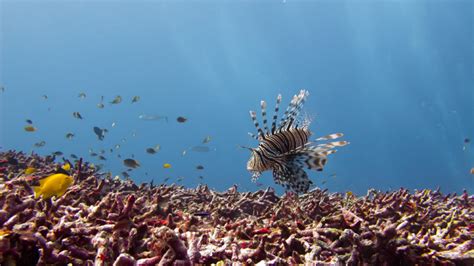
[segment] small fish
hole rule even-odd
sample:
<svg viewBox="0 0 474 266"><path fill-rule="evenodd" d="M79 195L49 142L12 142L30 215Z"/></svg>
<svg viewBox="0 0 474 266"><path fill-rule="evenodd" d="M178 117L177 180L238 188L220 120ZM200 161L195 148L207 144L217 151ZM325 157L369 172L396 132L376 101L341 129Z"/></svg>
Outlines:
<svg viewBox="0 0 474 266"><path fill-rule="evenodd" d="M470 144L471 140L469 138L465 138L464 141L463 149L461 150L465 151L468 147Z"/></svg>
<svg viewBox="0 0 474 266"><path fill-rule="evenodd" d="M78 159L78 157L74 154L70 154L70 157L74 159Z"/></svg>
<svg viewBox="0 0 474 266"><path fill-rule="evenodd" d="M29 124L31 124L29 125L33 124L32 120L28 119L24 120Z"/></svg>
<svg viewBox="0 0 474 266"><path fill-rule="evenodd" d="M107 132L106 129L100 129L99 127L95 126L93 129L94 133L97 135L98 139L102 141L103 140L105 136L105 132Z"/></svg>
<svg viewBox="0 0 474 266"><path fill-rule="evenodd" d="M470 174L473 174L474 176L474 167L470 169Z"/></svg>
<svg viewBox="0 0 474 266"><path fill-rule="evenodd" d="M78 112L73 112L73 116L78 119L82 119L81 120L83 119L82 115Z"/></svg>
<svg viewBox="0 0 474 266"><path fill-rule="evenodd" d="M61 169L66 171L70 171L71 167L72 166L68 163L65 163L62 167L61 165Z"/></svg>
<svg viewBox="0 0 474 266"><path fill-rule="evenodd" d="M40 148L38 147L42 147L45 146L46 142L45 141L41 141L36 143L35 142L34 146Z"/></svg>
<svg viewBox="0 0 474 266"><path fill-rule="evenodd" d="M103 149L101 149L100 152L100 154L105 154L106 151Z"/></svg>
<svg viewBox="0 0 474 266"><path fill-rule="evenodd" d="M97 106L99 109L102 109L106 106L102 103L98 103Z"/></svg>
<svg viewBox="0 0 474 266"><path fill-rule="evenodd" d="M27 176L28 175L35 173L37 170L36 168L32 167L27 167L24 172Z"/></svg>
<svg viewBox="0 0 474 266"><path fill-rule="evenodd" d="M132 103L135 103L139 101L140 100L140 96L134 96L132 99Z"/></svg>
<svg viewBox="0 0 474 266"><path fill-rule="evenodd" d="M111 127L115 127L116 126L116 122L113 122L111 125Z"/></svg>
<svg viewBox="0 0 474 266"><path fill-rule="evenodd" d="M328 176L330 177L334 177L333 178L337 177L337 174L335 173L332 174Z"/></svg>
<svg viewBox="0 0 474 266"><path fill-rule="evenodd" d="M183 156L185 156L187 154L187 150L183 150L182 155Z"/></svg>
<svg viewBox="0 0 474 266"><path fill-rule="evenodd" d="M63 154L64 153L60 151L56 151L52 153L53 155L58 156L62 156Z"/></svg>
<svg viewBox="0 0 474 266"><path fill-rule="evenodd" d="M116 144L114 147L115 149L119 149L120 148L120 144Z"/></svg>
<svg viewBox="0 0 474 266"><path fill-rule="evenodd" d="M66 137L68 140L72 140L75 135L72 133L68 133L67 132Z"/></svg>
<svg viewBox="0 0 474 266"><path fill-rule="evenodd" d="M93 152L91 152L90 155L91 156L95 157L95 156L99 155L97 153Z"/></svg>
<svg viewBox="0 0 474 266"><path fill-rule="evenodd" d="M170 167L171 169L171 164L167 163L165 163L164 165L163 163L163 168L169 169Z"/></svg>
<svg viewBox="0 0 474 266"><path fill-rule="evenodd" d="M132 168L136 168L140 167L140 163L136 160L128 158L128 159L123 160L123 164L128 167Z"/></svg>
<svg viewBox="0 0 474 266"><path fill-rule="evenodd" d="M130 176L127 171L123 171L122 174L125 178L129 178Z"/></svg>
<svg viewBox="0 0 474 266"><path fill-rule="evenodd" d="M177 118L177 122L182 123L186 122L188 119L184 117L180 116Z"/></svg>
<svg viewBox="0 0 474 266"><path fill-rule="evenodd" d="M165 184L168 180L169 181L170 178L168 177L167 176L164 180Z"/></svg>
<svg viewBox="0 0 474 266"><path fill-rule="evenodd" d="M197 177L202 180L205 178L202 176Z"/></svg>
<svg viewBox="0 0 474 266"><path fill-rule="evenodd" d="M48 199L54 196L61 197L66 191L74 182L73 178L71 176L64 174L60 173L58 174L54 174L43 179L39 180L40 186L33 186L35 200L41 196L45 199Z"/></svg>
<svg viewBox="0 0 474 266"><path fill-rule="evenodd" d="M197 165L196 168L198 170L202 170L205 168L201 165Z"/></svg>
<svg viewBox="0 0 474 266"><path fill-rule="evenodd" d="M1 86L0 89L2 93L5 92L5 87L3 86Z"/></svg>
<svg viewBox="0 0 474 266"><path fill-rule="evenodd" d="M122 102L122 97L119 95L117 96L109 103L114 104L118 104Z"/></svg>
<svg viewBox="0 0 474 266"><path fill-rule="evenodd" d="M101 155L97 157L99 158L97 159L102 160L107 160L104 156Z"/></svg>
<svg viewBox="0 0 474 266"><path fill-rule="evenodd" d="M155 154L156 152L157 151L153 148L148 148L147 147L146 152L150 154Z"/></svg>
<svg viewBox="0 0 474 266"><path fill-rule="evenodd" d="M327 180L322 180L321 184L323 185L327 183Z"/></svg>
<svg viewBox="0 0 474 266"><path fill-rule="evenodd" d="M48 96L46 95L42 95L42 98L45 100L49 99L48 98Z"/></svg>
<svg viewBox="0 0 474 266"><path fill-rule="evenodd" d="M138 118L142 120L149 121L153 121L158 120L165 119L166 122L168 122L168 117L166 116L155 115L151 115L141 114Z"/></svg>
<svg viewBox="0 0 474 266"><path fill-rule="evenodd" d="M121 158L123 157L119 154L117 154L118 159L119 158Z"/></svg>
<svg viewBox="0 0 474 266"><path fill-rule="evenodd" d="M81 100L86 98L86 94L84 92L80 92L78 96Z"/></svg>
<svg viewBox="0 0 474 266"><path fill-rule="evenodd" d="M183 177L178 177L176 181L179 182L180 182L185 178Z"/></svg>
<svg viewBox="0 0 474 266"><path fill-rule="evenodd" d="M202 142L204 144L206 144L210 142L211 141L211 137L210 136L206 136Z"/></svg>
<svg viewBox="0 0 474 266"><path fill-rule="evenodd" d="M37 128L31 125L28 125L24 127L24 130L28 132L33 132L37 131Z"/></svg>
<svg viewBox="0 0 474 266"><path fill-rule="evenodd" d="M353 196L353 192L352 191L348 191L344 194L346 194L346 197L352 197Z"/></svg>
<svg viewBox="0 0 474 266"><path fill-rule="evenodd" d="M214 151L217 149L213 148L215 149L212 149L206 146L195 146L190 148L191 151L200 152L208 152L212 150Z"/></svg>

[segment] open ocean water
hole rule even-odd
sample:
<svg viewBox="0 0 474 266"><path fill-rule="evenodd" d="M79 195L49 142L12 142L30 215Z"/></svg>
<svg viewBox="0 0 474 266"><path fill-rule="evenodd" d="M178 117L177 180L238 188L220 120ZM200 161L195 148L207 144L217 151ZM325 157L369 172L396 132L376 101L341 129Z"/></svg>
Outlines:
<svg viewBox="0 0 474 266"><path fill-rule="evenodd" d="M136 182L179 183L191 188L202 182L219 191L237 183L240 190L253 190L272 185L280 192L285 191L274 183L271 172L265 172L255 184L245 166L251 152L239 146L257 147L258 143L246 134L255 131L248 110L260 111L260 100L266 100L271 118L277 94L282 93L282 109L286 108L292 96L305 88L310 94L302 111L312 119L313 138L340 131L350 144L331 154L323 172L307 171L314 185L334 191L364 194L370 188L384 190L438 188L447 193L474 190L474 147L471 141L474 137L474 1L138 1L52 1L42 2L1 0L0 5L0 124L0 151L11 149L47 155L60 150L69 160L72 153L115 175L123 176L125 158L138 160L141 166L128 173ZM102 141L94 131L93 127L107 130ZM25 131L26 119L31 120L34 132ZM157 146L161 148L154 154L147 153L145 149ZM118 95L123 99L119 104L111 104ZM146 121L143 116L153 116L157 120ZM101 161L94 153L104 156Z"/></svg>

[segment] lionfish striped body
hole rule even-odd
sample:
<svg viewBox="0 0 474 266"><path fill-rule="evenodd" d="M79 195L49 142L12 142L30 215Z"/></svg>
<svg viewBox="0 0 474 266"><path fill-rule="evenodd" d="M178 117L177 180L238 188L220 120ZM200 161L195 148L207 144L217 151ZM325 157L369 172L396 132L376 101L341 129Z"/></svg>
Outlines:
<svg viewBox="0 0 474 266"><path fill-rule="evenodd" d="M304 169L305 168L321 171L326 163L328 155L336 152L335 147L348 145L347 141L338 141L315 145L308 140L312 133L309 129L309 119L300 119L299 114L304 103L309 93L305 90L301 90L299 94L294 96L283 116L281 120L277 125L278 112L282 97L278 95L271 129L268 128L266 114L266 101L261 101L262 120L263 130L260 126L256 117L256 112L250 110L250 115L259 134L248 133L253 137L259 141L259 147L251 149L252 154L247 164L247 170L253 173L252 178L254 182L260 176L261 172L272 170L274 179L276 183L284 186L287 190L291 190L297 193L303 193L307 192L312 183ZM342 137L343 133L335 133L316 139L316 141L321 141L334 139Z"/></svg>

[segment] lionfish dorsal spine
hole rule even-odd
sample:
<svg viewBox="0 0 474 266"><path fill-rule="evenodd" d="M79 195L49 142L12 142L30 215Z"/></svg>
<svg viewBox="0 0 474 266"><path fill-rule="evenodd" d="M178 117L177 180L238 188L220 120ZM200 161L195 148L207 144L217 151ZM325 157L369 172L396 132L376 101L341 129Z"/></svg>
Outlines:
<svg viewBox="0 0 474 266"><path fill-rule="evenodd" d="M250 115L255 127L256 127L256 128L258 132L258 138L264 138L264 133L260 127L256 117L256 112L254 111L250 111Z"/></svg>
<svg viewBox="0 0 474 266"><path fill-rule="evenodd" d="M263 130L264 134L268 134L269 131L268 130L267 122L266 111L266 102L262 100L261 103L261 112L262 116Z"/></svg>
<svg viewBox="0 0 474 266"><path fill-rule="evenodd" d="M258 137L254 134L250 132L248 132L249 136L254 139L257 140L258 140Z"/></svg>
<svg viewBox="0 0 474 266"><path fill-rule="evenodd" d="M275 133L276 127L277 117L278 119L279 106L281 102L282 97L281 94L278 94L276 104L274 113L273 118L271 132L273 134Z"/></svg>
<svg viewBox="0 0 474 266"><path fill-rule="evenodd" d="M281 123L280 128L286 128L286 131L287 130L291 129L293 125L298 125L295 122L304 103L306 99L309 94L306 90L301 90L299 94L294 96L289 106L285 112L285 116L282 119Z"/></svg>
<svg viewBox="0 0 474 266"><path fill-rule="evenodd" d="M284 127L290 113L296 105L297 99L297 95L294 95L289 105L285 111L281 119L279 126L278 126L280 129Z"/></svg>

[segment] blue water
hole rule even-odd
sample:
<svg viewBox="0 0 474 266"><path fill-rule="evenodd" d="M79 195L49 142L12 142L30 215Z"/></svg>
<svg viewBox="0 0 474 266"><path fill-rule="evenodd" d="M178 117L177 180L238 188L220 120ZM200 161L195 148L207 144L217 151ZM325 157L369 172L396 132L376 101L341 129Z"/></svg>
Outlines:
<svg viewBox="0 0 474 266"><path fill-rule="evenodd" d="M266 99L271 110L278 92L283 94L283 104L288 104L290 97L304 87L311 93L303 110L315 119L310 127L315 137L342 131L350 144L332 155L324 171L309 173L315 184L331 191L352 191L360 195L372 187L383 190L405 187L415 189L440 187L445 192L474 190L474 176L468 173L474 165L474 146L463 147L465 138L474 138L474 2L470 1L349 1L241 1L148 2L104 1L100 3L1 1L1 83L6 89L0 96L0 146L4 149L14 149L46 155L59 149L67 155L73 153L97 164L101 163L87 151L107 149L105 170L118 174L126 169L121 161L133 154L142 166L130 173L135 181L160 183L168 176L170 184L182 175L182 185L195 187L201 180L216 189L223 190L236 183L242 190L258 190L245 168L250 153L238 145L257 146L247 133L255 131L247 111L259 109L260 99ZM189 152L183 157L182 150L201 143L208 134L213 138L208 146L216 150L206 153ZM141 121L138 117L142 113L168 116L170 121ZM91 129L95 126L110 129L103 142L99 141ZM283 190L274 184L269 171L258 180L265 186L271 185ZM32 119L38 132L24 132L25 119ZM155 155L145 154L145 149L158 144L163 148ZM123 103L116 105L108 104L117 95L123 96ZM42 140L48 144L42 148L34 148L33 144ZM71 113L79 111L85 119L77 120ZM134 94L142 97L138 103L130 104ZM177 116L189 118L185 124L176 122ZM96 108L103 94L105 109ZM111 154L107 151L119 143L122 147ZM77 135L72 141L65 138L68 131ZM78 99L79 92L86 92L86 99ZM171 163L172 169L163 169L163 163ZM196 170L196 165L204 165L204 170ZM41 99L45 93L49 100ZM116 157L118 151L122 159Z"/></svg>

